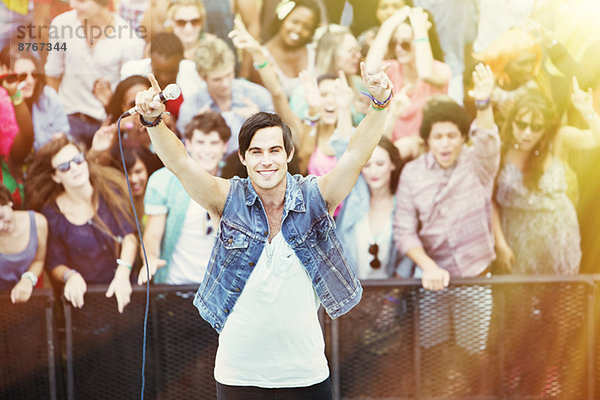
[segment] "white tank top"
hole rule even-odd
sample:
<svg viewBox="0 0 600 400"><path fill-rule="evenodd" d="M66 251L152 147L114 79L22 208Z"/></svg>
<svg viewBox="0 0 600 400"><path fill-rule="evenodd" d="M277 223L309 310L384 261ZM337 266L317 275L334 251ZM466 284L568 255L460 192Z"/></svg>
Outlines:
<svg viewBox="0 0 600 400"><path fill-rule="evenodd" d="M241 294L228 318L220 335L215 364L215 379L221 384L237 386L254 386L268 388L301 387L313 385L324 381L330 375L324 352L324 341L317 314L319 301L308 274L295 254L280 232L276 235L271 244L267 243Z"/></svg>

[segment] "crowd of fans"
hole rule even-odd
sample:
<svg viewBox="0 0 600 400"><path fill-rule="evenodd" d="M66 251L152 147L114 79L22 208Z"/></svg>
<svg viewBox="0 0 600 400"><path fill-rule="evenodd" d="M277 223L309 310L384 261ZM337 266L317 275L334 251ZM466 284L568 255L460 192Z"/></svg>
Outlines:
<svg viewBox="0 0 600 400"><path fill-rule="evenodd" d="M291 129L295 150L290 166L291 173L325 175L334 167L370 104L360 77L360 62L370 71L384 65L394 87L383 136L350 195L334 214L345 253L361 279L421 277L424 289L442 290L453 277L469 277L492 273L571 275L598 271L594 264L600 232L594 205L600 184L596 169L600 143L600 28L592 22L600 16L600 9L594 1L536 0L501 2L493 0L370 0L349 2L249 0L71 0L67 8L62 2L37 0L0 3L10 22L3 26L0 59L0 289L12 290L12 302L25 302L44 273L75 307L83 307L86 284L108 284L107 296L116 296L119 312L128 304L133 282L180 284L201 282L220 224L190 198L172 172L162 166L137 116L118 117L135 105L135 93L151 87L146 74L153 73L161 87L177 82L183 95L167 104L166 122L180 137L197 166L221 178L247 175L238 155L238 130L247 117L259 111L277 112ZM117 138L117 127L122 134L125 159L137 220L131 208ZM146 271L135 228L142 229L150 275Z"/></svg>

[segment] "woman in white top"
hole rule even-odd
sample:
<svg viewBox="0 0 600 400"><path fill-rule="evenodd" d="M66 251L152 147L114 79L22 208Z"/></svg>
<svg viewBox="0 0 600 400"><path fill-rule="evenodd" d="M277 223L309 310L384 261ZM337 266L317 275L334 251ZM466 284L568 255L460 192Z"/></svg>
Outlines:
<svg viewBox="0 0 600 400"><path fill-rule="evenodd" d="M395 201L394 195L397 188L400 174L403 165L398 150L388 138L382 137L369 160L363 169L355 187L347 198L341 211L337 218L336 230L351 265L355 267L359 279L383 279L396 276L396 270L401 260L394 244L392 233L392 217ZM343 145L335 143L336 154L343 154Z"/></svg>

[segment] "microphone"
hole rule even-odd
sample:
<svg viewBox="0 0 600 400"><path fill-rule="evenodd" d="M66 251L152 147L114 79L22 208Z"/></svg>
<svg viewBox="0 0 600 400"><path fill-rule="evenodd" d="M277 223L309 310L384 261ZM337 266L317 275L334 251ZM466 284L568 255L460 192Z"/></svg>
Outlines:
<svg viewBox="0 0 600 400"><path fill-rule="evenodd" d="M181 94L181 90L179 86L175 84L168 84L163 90L163 91L154 96L152 100L155 101L165 102L168 100L173 100L178 98ZM139 111L136 105L127 111L123 113L121 117L126 117L138 113Z"/></svg>

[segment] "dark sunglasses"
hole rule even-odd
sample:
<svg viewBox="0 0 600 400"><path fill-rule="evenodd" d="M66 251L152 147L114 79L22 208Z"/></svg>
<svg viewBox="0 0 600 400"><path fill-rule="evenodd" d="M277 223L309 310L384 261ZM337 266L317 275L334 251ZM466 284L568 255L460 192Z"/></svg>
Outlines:
<svg viewBox="0 0 600 400"><path fill-rule="evenodd" d="M379 259L378 258L378 254L379 248L377 244L373 244L371 245L370 245L368 250L369 254L373 255L374 258L370 263L371 268L375 269L379 269L381 267L381 263Z"/></svg>
<svg viewBox="0 0 600 400"><path fill-rule="evenodd" d="M191 23L193 27L197 27L201 24L201 20L199 18L195 18L190 20L180 19L175 20L175 24L180 28L184 28L188 23Z"/></svg>
<svg viewBox="0 0 600 400"><path fill-rule="evenodd" d="M410 41L403 41L398 43L402 48L402 49L406 51L410 51L412 47L412 42Z"/></svg>
<svg viewBox="0 0 600 400"><path fill-rule="evenodd" d="M514 123L519 130L525 130L528 126L532 132L538 133L544 130L544 125L540 123L528 123L523 121L515 120Z"/></svg>
<svg viewBox="0 0 600 400"><path fill-rule="evenodd" d="M61 172L65 172L69 171L71 167L71 163L76 163L74 164L78 165L82 164L85 160L85 156L84 153L79 153L74 157L70 160L59 164L55 167L55 170L57 170Z"/></svg>
<svg viewBox="0 0 600 400"><path fill-rule="evenodd" d="M31 75L34 79L39 74L28 72L26 73L22 73L18 74L14 73L11 74L7 74L0 76L0 80L6 81L8 83L12 83L25 81L27 79L28 75Z"/></svg>

